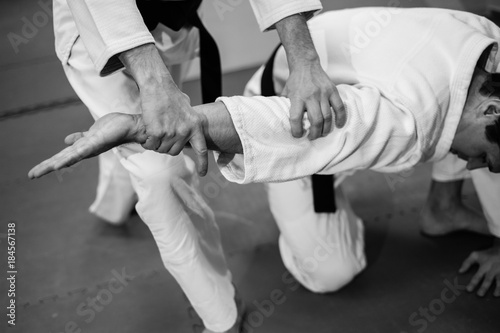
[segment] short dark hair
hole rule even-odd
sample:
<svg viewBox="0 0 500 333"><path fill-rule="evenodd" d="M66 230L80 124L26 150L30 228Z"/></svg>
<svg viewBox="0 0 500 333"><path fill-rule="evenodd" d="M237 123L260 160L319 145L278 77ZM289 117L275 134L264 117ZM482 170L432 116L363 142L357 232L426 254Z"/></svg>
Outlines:
<svg viewBox="0 0 500 333"><path fill-rule="evenodd" d="M498 98L500 98L500 73L488 73L488 77L486 81L484 82L479 91L480 94L484 96L494 96Z"/></svg>

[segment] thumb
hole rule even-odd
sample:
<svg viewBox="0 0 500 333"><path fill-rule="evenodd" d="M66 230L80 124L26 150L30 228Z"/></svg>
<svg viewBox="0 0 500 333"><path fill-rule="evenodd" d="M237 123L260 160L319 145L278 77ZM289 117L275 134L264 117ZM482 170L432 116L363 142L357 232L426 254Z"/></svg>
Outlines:
<svg viewBox="0 0 500 333"><path fill-rule="evenodd" d="M68 135L64 140L65 144L70 146L71 145L72 145L77 141L83 137L85 136L83 132L79 132Z"/></svg>

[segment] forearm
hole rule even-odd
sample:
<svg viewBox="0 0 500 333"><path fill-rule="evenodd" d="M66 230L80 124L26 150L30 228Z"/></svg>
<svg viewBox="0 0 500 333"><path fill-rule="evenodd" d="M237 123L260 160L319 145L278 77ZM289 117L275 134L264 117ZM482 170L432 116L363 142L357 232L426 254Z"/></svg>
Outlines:
<svg viewBox="0 0 500 333"><path fill-rule="evenodd" d="M285 49L289 66L291 71L301 66L309 65L313 63L319 62L319 57L316 51L307 25L306 18L301 15L297 14L285 18L275 24L281 41Z"/></svg>
<svg viewBox="0 0 500 333"><path fill-rule="evenodd" d="M231 154L243 154L243 149L240 138L236 130L231 116L224 103L220 102L213 103L196 106L194 107L195 111L203 115L205 119L205 123L203 127L208 149L215 151Z"/></svg>
<svg viewBox="0 0 500 333"><path fill-rule="evenodd" d="M274 29L277 22L289 16L301 13L303 15L308 19L312 17L322 9L321 1L317 0L249 0L261 31L266 31Z"/></svg>
<svg viewBox="0 0 500 333"><path fill-rule="evenodd" d="M144 89L157 87L165 83L170 84L175 84L155 45L151 43L148 43L122 52L119 56L120 61L122 62L132 76L139 87L139 89Z"/></svg>

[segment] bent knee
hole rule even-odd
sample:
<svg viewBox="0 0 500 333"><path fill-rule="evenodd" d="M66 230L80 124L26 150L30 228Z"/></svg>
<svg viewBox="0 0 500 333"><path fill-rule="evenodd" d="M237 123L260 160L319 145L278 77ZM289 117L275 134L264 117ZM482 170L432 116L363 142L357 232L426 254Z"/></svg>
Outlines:
<svg viewBox="0 0 500 333"><path fill-rule="evenodd" d="M310 271L306 271L307 276L304 282L304 287L315 293L325 293L334 292L339 290L350 282L364 269L365 265L364 258L360 261L354 258L344 258L335 262L330 261L327 263L317 265L316 269L311 269L315 267L311 267Z"/></svg>

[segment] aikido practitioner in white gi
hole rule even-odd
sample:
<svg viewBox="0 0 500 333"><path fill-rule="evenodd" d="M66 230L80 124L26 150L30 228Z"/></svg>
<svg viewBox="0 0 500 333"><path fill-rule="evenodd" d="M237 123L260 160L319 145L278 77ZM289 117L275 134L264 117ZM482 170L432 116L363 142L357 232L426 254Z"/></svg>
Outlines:
<svg viewBox="0 0 500 333"><path fill-rule="evenodd" d="M422 233L432 236L441 236L452 232L465 230L485 234L500 236L500 209L497 204L500 199L500 176L490 172L484 165L483 160L473 160L480 165L471 164L450 152L443 158L433 162L431 190L419 221ZM334 64L341 51L344 55L351 51L356 55L361 51L370 52L362 48L370 41L370 33L376 33L377 26L373 27L374 22L380 29L390 25L394 14L398 13L398 9L373 9L370 15L374 20L352 29L355 35L349 45L343 40L335 39L335 33L332 29L325 32L324 25L311 22L311 33L319 52L324 48L322 43L323 35L334 36L327 39L332 42L327 46L328 58L327 71L335 83L343 83L342 79L336 78ZM460 272L465 272L475 263L479 264L480 268L467 287L469 291L477 290L479 296L485 296L488 287L492 284L492 279L500 274L500 247L496 246L484 251L474 251L464 262ZM261 95L267 83L262 77L262 72L272 68L272 75L266 80L272 80L273 87L280 91L283 87L289 73L286 67L286 58L283 53L278 53L277 59L273 63L269 63L258 72L247 85L245 95L250 96ZM289 184L267 184L272 211L276 219L289 219L296 214L293 208L287 205L287 201L290 197L290 193L300 193L299 188L304 188L305 179L295 183L297 190L292 190L293 182ZM479 213L472 210L464 205L461 200L461 187L465 178L471 178L479 196L483 212ZM500 80L490 82L488 86L490 93L500 98ZM320 217L311 210L307 219L312 220ZM341 43L342 49L334 49L335 41ZM484 278L483 288L477 288ZM500 67L493 66L495 71L500 71ZM476 16L469 14L479 20L485 20ZM497 277L497 284L500 284L500 278ZM363 75L363 71L359 70L359 75ZM300 206L297 211L304 211Z"/></svg>
<svg viewBox="0 0 500 333"><path fill-rule="evenodd" d="M207 151L201 125L202 118L190 106L189 98L179 90L190 61L201 55L202 94L205 101L212 101L221 94L220 67L216 46L197 15L201 0L180 1L116 0L97 1L89 0L53 0L56 50L70 84L96 120L112 112L143 114L148 138L146 142L117 148L100 156L99 182L96 199L89 209L92 213L112 224L121 224L126 220L134 205L139 215L149 228L159 248L163 264L174 277L203 321L207 332L236 331L238 325L235 292L220 243L219 232L212 212L197 189L197 179L194 162L181 153L187 141L193 146L198 158L198 172L204 176L207 169ZM322 69L307 29L306 21L322 8L319 0L297 1L277 0L269 1L253 0L251 3L262 31L276 29L291 59L290 66L293 73L289 80L287 93L294 101L295 112L301 116L306 108L317 124L311 134L311 139L326 135L332 128L332 108L338 111L341 119L343 107L336 88Z"/></svg>
<svg viewBox="0 0 500 333"><path fill-rule="evenodd" d="M335 291L351 281L366 266L362 222L352 211L338 183L342 176L337 177L336 199L337 209L336 214L313 214L310 180L302 178L315 173L339 175L361 169L370 169L382 172L398 172L412 167L419 163L442 160L450 151L467 160L468 169L488 168L490 172L500 173L500 91L494 88L500 81L500 75L492 74L500 69L500 56L497 52L500 39L500 28L484 18L469 13L439 9L360 8L323 14L310 22L310 29L323 66L338 89L347 112L347 121L343 129L336 129L325 137L312 141L291 136L290 100L284 97L221 97L216 103L201 105L193 108L203 119L204 134L210 148L216 151L217 165L228 180L239 183L264 182L284 182L268 186L271 207L281 232L279 243L282 257L286 267L305 287L315 292ZM88 132L72 134L65 139L70 147L30 170L29 177L38 177L129 142L144 143L147 139L143 118L139 115L110 114L98 120ZM481 260L472 258L463 263L461 272L477 261L479 268L468 289L482 283L478 292L483 295L496 281L495 296L500 296L500 244L496 238L493 248L483 252ZM287 76L283 51L278 51L274 64L275 89L279 92ZM378 33L360 48L355 37L376 19L381 21ZM261 69L248 86L247 93L257 93ZM498 220L489 220L490 232L498 238Z"/></svg>

